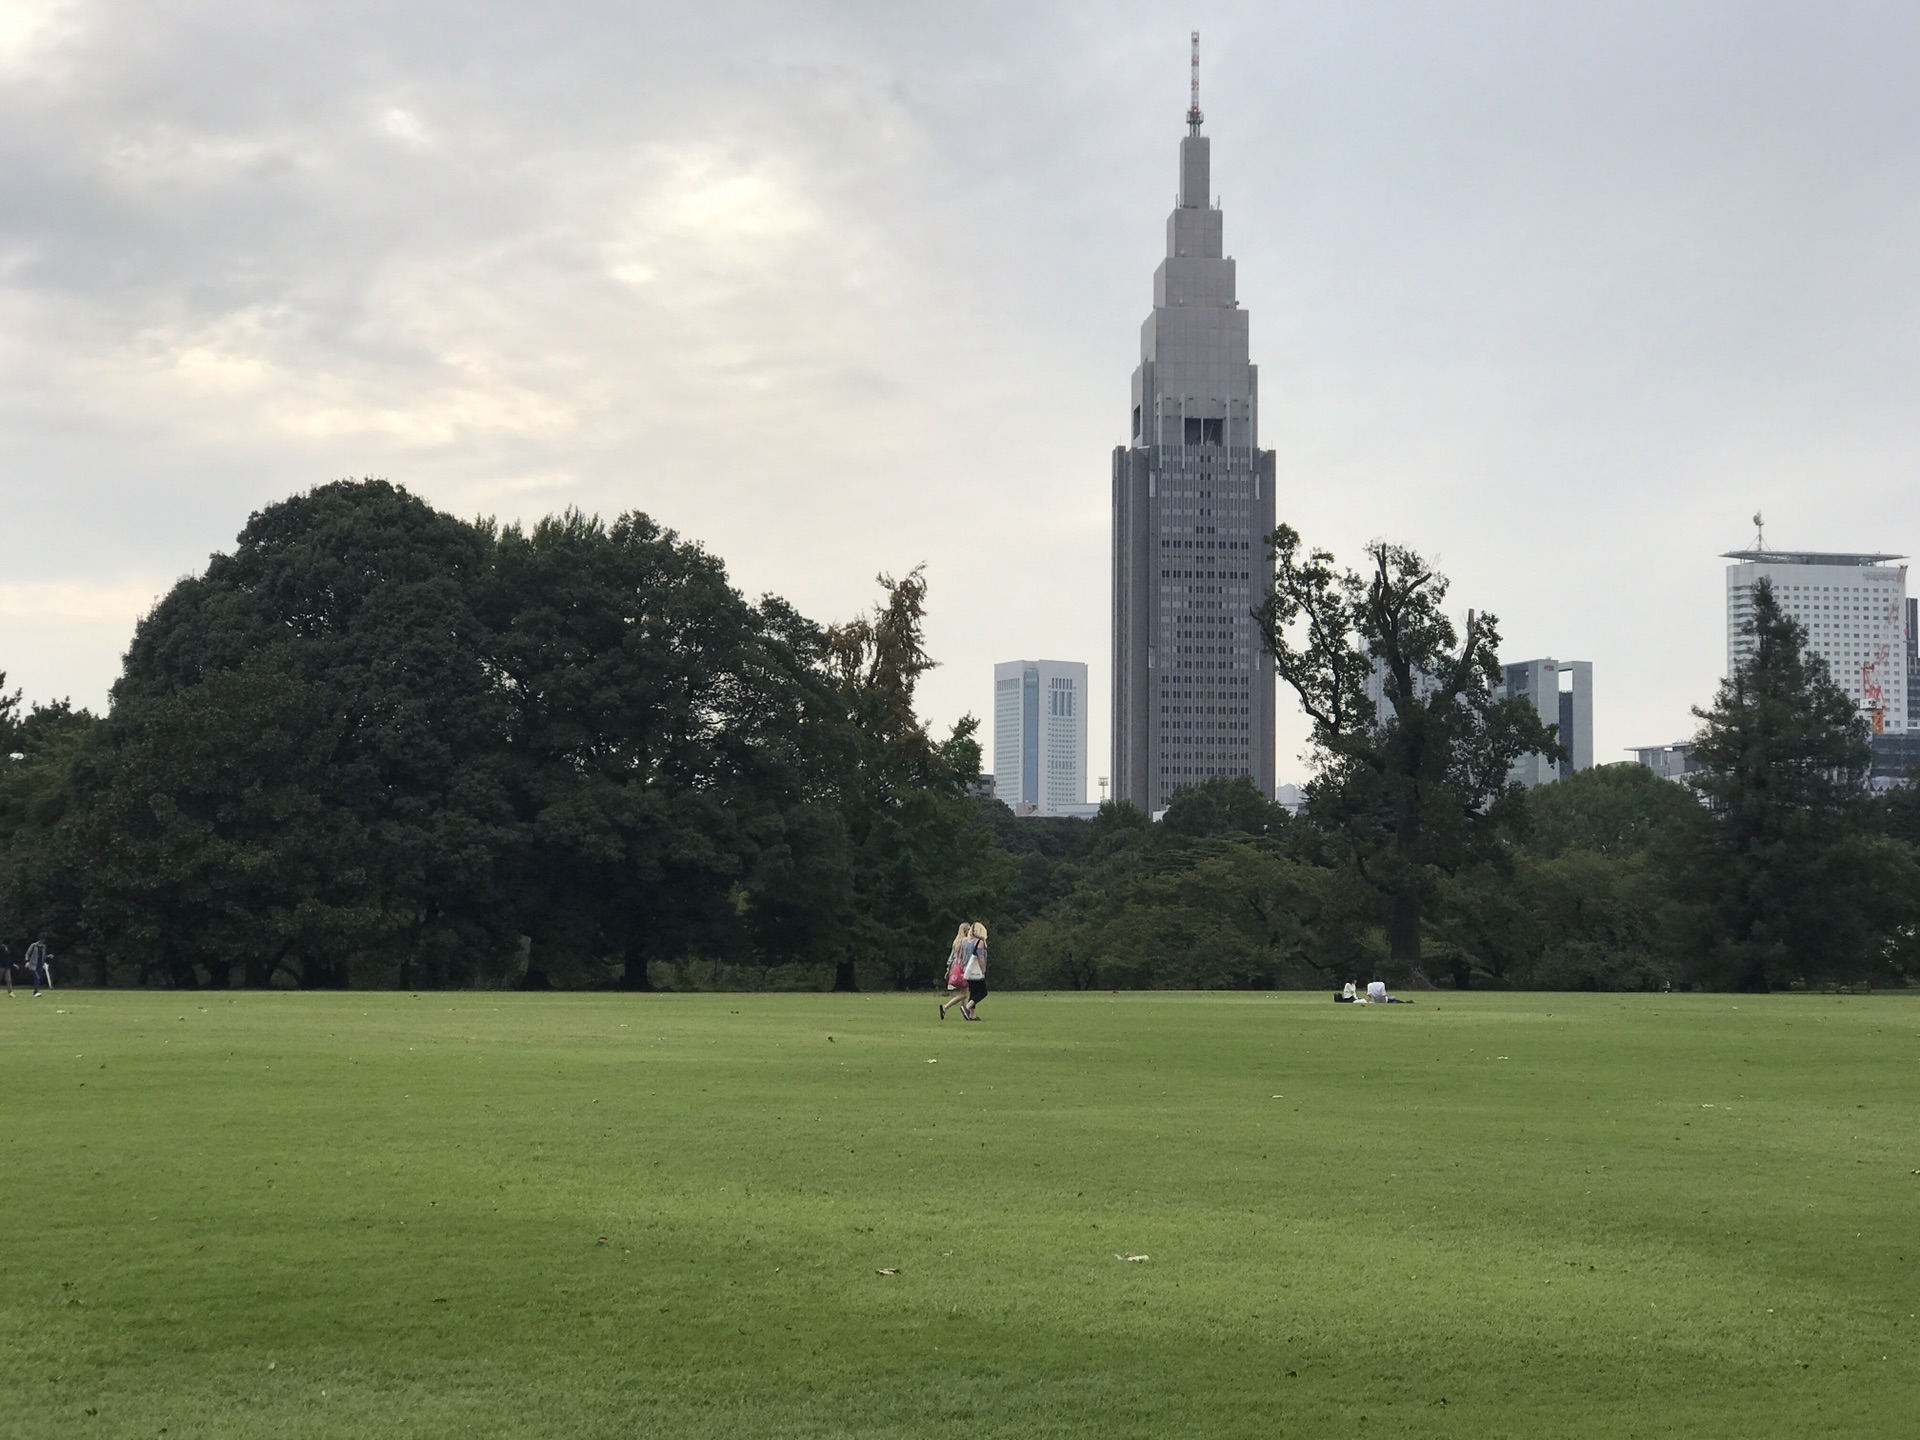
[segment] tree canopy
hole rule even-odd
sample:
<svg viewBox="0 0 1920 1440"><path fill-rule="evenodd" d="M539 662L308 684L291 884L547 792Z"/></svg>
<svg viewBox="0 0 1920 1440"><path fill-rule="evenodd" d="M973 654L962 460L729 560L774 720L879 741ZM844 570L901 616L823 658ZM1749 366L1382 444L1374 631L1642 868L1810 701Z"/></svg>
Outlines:
<svg viewBox="0 0 1920 1440"><path fill-rule="evenodd" d="M19 713L16 696L0 705L0 732L27 751L0 785L13 904L90 951L99 972L184 985L558 983L648 984L650 964L693 959L750 966L833 964L853 984L858 961L902 978L930 951L954 904L989 909L1003 868L983 819L960 797L979 766L970 722L935 744L912 715L913 682L929 663L921 641L924 581L912 575L873 616L829 632L774 597L746 602L715 558L637 513L607 523L569 511L526 530L455 520L385 481L330 483L255 514L232 550L174 588L139 625L106 721Z"/></svg>
<svg viewBox="0 0 1920 1440"><path fill-rule="evenodd" d="M1805 976L1831 977L1850 970L1884 973L1897 962L1890 946L1912 922L1917 878L1911 851L1872 829L1866 783L1872 760L1867 725L1819 656L1806 649L1806 632L1779 604L1769 581L1754 586L1746 653L1721 685L1712 707L1694 712L1702 724L1691 751L1700 768L1689 780L1704 802L1703 824L1684 857L1683 883L1698 912L1692 971L1707 983L1753 990L1771 989Z"/></svg>
<svg viewBox="0 0 1920 1440"><path fill-rule="evenodd" d="M1366 572L1338 568L1331 552L1306 549L1298 532L1283 524L1270 539L1277 577L1255 614L1280 677L1297 695L1310 724L1319 771L1307 789L1315 822L1342 835L1358 872L1383 898L1390 958L1404 973L1422 978L1422 918L1440 875L1491 853L1499 835L1516 817L1521 789L1510 772L1527 753L1559 754L1554 735L1528 703L1502 698L1496 617L1469 610L1460 632L1444 610L1448 581L1408 548L1379 541L1369 546Z"/></svg>
<svg viewBox="0 0 1920 1440"><path fill-rule="evenodd" d="M937 984L957 921L989 923L997 986L1259 988L1440 976L1458 985L1626 990L1899 982L1920 972L1920 790L1869 796L1863 724L1764 585L1756 592L1750 651L1704 711L1691 787L1631 765L1604 766L1523 792L1513 762L1558 746L1527 701L1503 698L1493 617L1449 618L1446 580L1408 549L1379 542L1351 572L1283 526L1273 538L1277 586L1256 614L1283 677L1308 713L1318 769L1297 817L1238 777L1214 777L1174 795L1158 824L1130 804L1105 804L1090 821L1020 817L979 793L980 743L971 716L935 735L916 709L927 671L925 573L880 576L877 603L838 625L819 625L777 597L744 598L717 557L638 512L606 520L569 511L526 527L456 520L384 481L330 483L259 512L204 572L180 582L140 623L104 718L62 703L26 705L0 674L0 938L46 937L88 981L183 986L912 986Z"/></svg>

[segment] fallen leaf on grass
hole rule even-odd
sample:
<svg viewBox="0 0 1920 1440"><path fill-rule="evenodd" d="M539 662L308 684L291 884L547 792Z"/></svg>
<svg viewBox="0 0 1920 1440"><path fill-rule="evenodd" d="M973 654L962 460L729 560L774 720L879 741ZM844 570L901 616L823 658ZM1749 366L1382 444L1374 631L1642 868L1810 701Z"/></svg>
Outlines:
<svg viewBox="0 0 1920 1440"><path fill-rule="evenodd" d="M883 1276L895 1276L900 1273L898 1267L892 1267L888 1268L880 1268L876 1270L876 1273Z"/></svg>
<svg viewBox="0 0 1920 1440"><path fill-rule="evenodd" d="M600 1245L605 1245L609 1243L608 1237L603 1235L598 1237L596 1243Z"/></svg>
<svg viewBox="0 0 1920 1440"><path fill-rule="evenodd" d="M1143 1254L1124 1255L1116 1253L1113 1258L1132 1263L1145 1262L1150 1260L1150 1256Z"/></svg>

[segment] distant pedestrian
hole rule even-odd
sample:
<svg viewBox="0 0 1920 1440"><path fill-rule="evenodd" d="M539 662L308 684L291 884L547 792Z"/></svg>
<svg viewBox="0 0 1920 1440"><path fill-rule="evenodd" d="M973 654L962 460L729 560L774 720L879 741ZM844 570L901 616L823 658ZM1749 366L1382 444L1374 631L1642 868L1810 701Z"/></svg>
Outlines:
<svg viewBox="0 0 1920 1440"><path fill-rule="evenodd" d="M0 942L0 971L4 971L8 999L14 997L13 971L14 967L11 952L4 942Z"/></svg>
<svg viewBox="0 0 1920 1440"><path fill-rule="evenodd" d="M963 1004L966 998L965 966L974 942L974 928L971 923L962 922L950 949L945 980L948 997L939 1007L940 1019L944 1019L949 1008L956 1004Z"/></svg>
<svg viewBox="0 0 1920 1440"><path fill-rule="evenodd" d="M978 1020L977 1006L988 995L987 976L988 951L986 926L981 922L974 922L972 948L963 968L963 975L967 985L967 996L961 1007L963 1019L970 1021Z"/></svg>
<svg viewBox="0 0 1920 1440"><path fill-rule="evenodd" d="M34 986L33 997L38 998L43 988L51 990L50 953L43 940L36 939L28 948L25 959L30 978Z"/></svg>

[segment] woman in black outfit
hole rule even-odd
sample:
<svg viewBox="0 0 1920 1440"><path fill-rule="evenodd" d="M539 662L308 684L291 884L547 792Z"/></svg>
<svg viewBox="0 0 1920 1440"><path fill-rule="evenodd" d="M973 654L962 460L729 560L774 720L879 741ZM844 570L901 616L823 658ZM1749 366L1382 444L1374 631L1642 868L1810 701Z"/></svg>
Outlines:
<svg viewBox="0 0 1920 1440"><path fill-rule="evenodd" d="M961 1007L963 1018L969 1021L978 1020L977 1005L989 994L986 979L988 954L986 925L976 921L973 927L974 944L964 970L969 993Z"/></svg>

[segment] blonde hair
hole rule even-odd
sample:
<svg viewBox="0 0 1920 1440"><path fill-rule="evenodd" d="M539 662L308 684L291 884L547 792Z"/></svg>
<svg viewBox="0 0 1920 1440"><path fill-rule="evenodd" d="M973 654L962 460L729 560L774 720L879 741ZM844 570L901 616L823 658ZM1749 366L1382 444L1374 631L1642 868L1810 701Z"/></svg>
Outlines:
<svg viewBox="0 0 1920 1440"><path fill-rule="evenodd" d="M987 939L987 928L983 922L973 922L973 934L974 938L982 940Z"/></svg>
<svg viewBox="0 0 1920 1440"><path fill-rule="evenodd" d="M959 926L955 939L955 944L973 937L974 931L970 922L962 922Z"/></svg>

